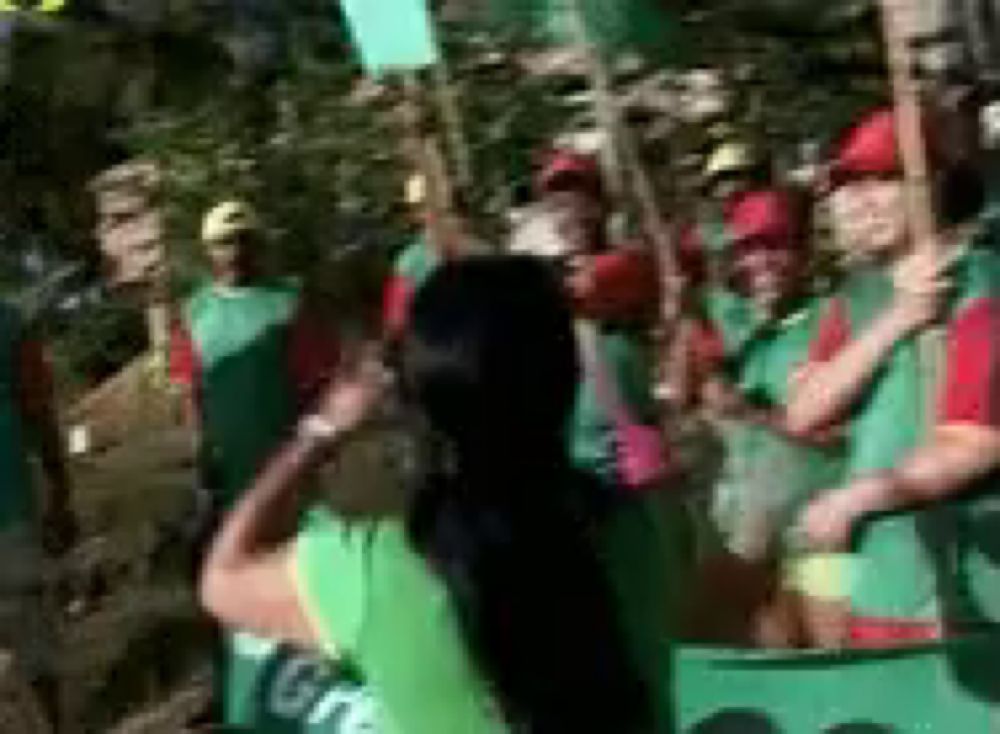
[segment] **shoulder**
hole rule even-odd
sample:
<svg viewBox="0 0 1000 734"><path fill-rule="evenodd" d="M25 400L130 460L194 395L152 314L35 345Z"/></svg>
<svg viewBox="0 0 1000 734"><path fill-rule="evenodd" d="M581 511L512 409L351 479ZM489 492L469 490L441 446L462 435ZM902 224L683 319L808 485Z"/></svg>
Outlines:
<svg viewBox="0 0 1000 734"><path fill-rule="evenodd" d="M194 321L206 311L218 297L215 293L210 283L203 283L195 288L185 301L183 310L185 318L190 322Z"/></svg>
<svg viewBox="0 0 1000 734"><path fill-rule="evenodd" d="M424 235L419 235L406 244L395 259L394 270L396 274L416 280L421 280L429 275L438 264L438 257L436 252L430 245Z"/></svg>

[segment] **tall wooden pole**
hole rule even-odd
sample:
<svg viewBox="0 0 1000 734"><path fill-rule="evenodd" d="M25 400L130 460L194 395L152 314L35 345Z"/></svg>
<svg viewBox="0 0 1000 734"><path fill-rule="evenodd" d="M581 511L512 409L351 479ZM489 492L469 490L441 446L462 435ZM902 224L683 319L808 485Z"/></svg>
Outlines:
<svg viewBox="0 0 1000 734"><path fill-rule="evenodd" d="M919 86L914 74L913 56L910 52L907 29L912 26L913 0L881 0L882 22L891 76L894 102L896 113L897 134L906 182L907 216L916 247L927 249L933 254L939 253L936 221L930 183L930 176Z"/></svg>
<svg viewBox="0 0 1000 734"><path fill-rule="evenodd" d="M582 0L571 0L569 6L570 16L579 47L588 65L595 94L596 116L608 140L605 162L605 173L610 176L612 193L624 194L628 190L635 195L645 236L652 245L657 264L661 288L656 340L660 343L661 378L668 384L685 383L686 379L682 374L684 360L676 359L685 339L681 315L684 296L684 282L677 260L674 234L663 213L653 181L641 158L639 147L622 120L617 101L613 93L611 76L599 51L590 36Z"/></svg>
<svg viewBox="0 0 1000 734"><path fill-rule="evenodd" d="M934 257L941 257L941 247L934 207L919 85L914 73L914 61L908 43L914 23L912 15L916 10L912 0L880 0L883 28L890 70L896 115L897 137L905 176L907 217L914 246ZM928 431L935 425L933 409L943 374L944 352L944 335L941 326L929 326L918 336L918 350L923 386L919 399L924 407L924 426Z"/></svg>

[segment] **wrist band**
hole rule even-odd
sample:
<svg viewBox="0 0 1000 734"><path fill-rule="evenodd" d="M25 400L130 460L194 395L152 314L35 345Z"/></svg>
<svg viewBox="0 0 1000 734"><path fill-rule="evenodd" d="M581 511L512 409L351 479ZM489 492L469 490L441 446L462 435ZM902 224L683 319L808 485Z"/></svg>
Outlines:
<svg viewBox="0 0 1000 734"><path fill-rule="evenodd" d="M339 435L340 431L339 427L332 421L322 415L316 414L312 414L304 417L299 423L297 433L299 438L327 443L333 440Z"/></svg>

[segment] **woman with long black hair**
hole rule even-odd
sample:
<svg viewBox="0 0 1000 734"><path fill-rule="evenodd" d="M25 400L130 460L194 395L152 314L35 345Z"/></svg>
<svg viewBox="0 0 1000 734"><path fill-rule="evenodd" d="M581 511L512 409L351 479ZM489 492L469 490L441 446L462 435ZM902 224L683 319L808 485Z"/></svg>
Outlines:
<svg viewBox="0 0 1000 734"><path fill-rule="evenodd" d="M443 267L418 293L402 352L401 391L428 424L436 455L399 516L352 522L319 505L296 530L300 477L336 451L363 423L383 393L383 370L372 361L331 386L318 411L267 469L225 523L207 563L202 582L202 600L224 623L322 648L354 662L378 698L386 731L408 734L478 734L482 732L670 732L667 621L670 571L657 512L642 497L622 498L571 467L564 432L575 397L579 368L570 308L556 279L543 264L524 258L477 258Z"/></svg>

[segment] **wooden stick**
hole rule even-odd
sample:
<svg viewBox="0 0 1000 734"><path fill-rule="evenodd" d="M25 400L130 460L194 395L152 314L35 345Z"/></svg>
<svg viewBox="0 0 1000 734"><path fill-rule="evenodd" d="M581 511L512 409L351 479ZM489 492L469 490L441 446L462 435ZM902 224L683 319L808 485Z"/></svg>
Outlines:
<svg viewBox="0 0 1000 734"><path fill-rule="evenodd" d="M451 224L454 219L454 191L449 175L447 161L437 137L422 130L421 89L419 80L413 72L403 75L403 84L406 97L402 112L403 123L405 130L405 150L425 180L431 244L437 249L442 257L450 258L461 250L461 237Z"/></svg>
<svg viewBox="0 0 1000 734"><path fill-rule="evenodd" d="M619 151L618 130L620 126L617 105L613 95L611 76L596 46L591 40L584 9L580 0L571 0L568 4L569 19L571 23L579 51L584 59L591 79L592 90L595 96L594 111L598 124L608 137L608 145L603 146L601 152L601 161L607 190L613 198L619 197L624 191L624 179Z"/></svg>
<svg viewBox="0 0 1000 734"><path fill-rule="evenodd" d="M658 196L651 176L642 161L637 143L622 121L617 101L613 94L611 76L599 51L591 40L581 0L572 0L569 7L578 43L589 67L596 96L595 102L597 117L608 138L610 152L605 163L606 175L610 173L613 183L609 188L620 193L625 192L625 175L627 171L631 191L635 194L645 234L653 244L664 289L661 313L665 321L673 321L679 313L682 296L682 280L676 256L675 239L659 204Z"/></svg>
<svg viewBox="0 0 1000 734"><path fill-rule="evenodd" d="M907 213L916 248L927 248L933 254L939 254L940 248L937 237L937 227L931 190L926 143L922 121L923 117L918 84L913 72L913 65L906 32L906 12L913 13L912 0L880 0L882 21L888 55L896 114L897 133L906 182L907 196Z"/></svg>
<svg viewBox="0 0 1000 734"><path fill-rule="evenodd" d="M918 83L913 72L914 66L907 35L907 13L917 12L912 6L913 0L880 0L884 33L888 55L896 114L897 136L905 175L907 216L915 248L921 249L934 257L940 257L941 250L930 182L930 172ZM918 334L917 344L923 388L918 398L924 407L924 426L927 431L933 430L935 422L933 408L943 376L944 352L944 335L941 326L931 325Z"/></svg>
<svg viewBox="0 0 1000 734"><path fill-rule="evenodd" d="M473 172L471 152L468 137L447 63L443 57L432 69L436 95L449 145L456 169L456 175L459 185L464 189L471 187L473 180Z"/></svg>

